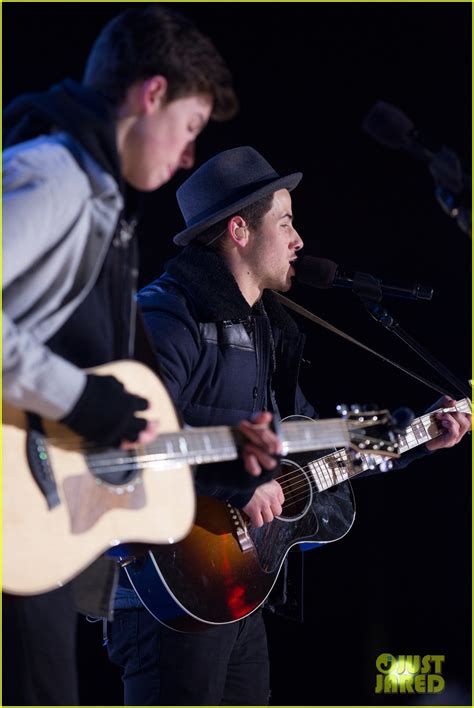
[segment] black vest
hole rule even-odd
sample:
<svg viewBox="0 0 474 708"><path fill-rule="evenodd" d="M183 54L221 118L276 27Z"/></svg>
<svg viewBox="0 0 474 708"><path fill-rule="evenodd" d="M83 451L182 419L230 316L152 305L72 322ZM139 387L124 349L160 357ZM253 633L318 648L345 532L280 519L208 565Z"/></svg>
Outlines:
<svg viewBox="0 0 474 708"><path fill-rule="evenodd" d="M135 299L138 257L136 240L133 235L133 226L120 219L113 239L98 278L91 291L66 322L46 344L54 352L79 367L84 368L94 367L122 358L130 358L133 354L133 346L135 311Z"/></svg>

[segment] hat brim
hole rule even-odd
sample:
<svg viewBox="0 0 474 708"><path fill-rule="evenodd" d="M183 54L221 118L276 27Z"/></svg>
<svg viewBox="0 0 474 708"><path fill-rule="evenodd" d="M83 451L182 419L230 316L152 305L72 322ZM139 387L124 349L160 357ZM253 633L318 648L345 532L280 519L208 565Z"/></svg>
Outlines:
<svg viewBox="0 0 474 708"><path fill-rule="evenodd" d="M226 217L236 213L241 209L252 204L270 194L281 189L288 189L289 192L298 185L303 176L301 172L297 172L279 178L269 183L248 195L229 205L211 216L204 219L174 236L173 241L177 246L186 246L195 238L206 230Z"/></svg>

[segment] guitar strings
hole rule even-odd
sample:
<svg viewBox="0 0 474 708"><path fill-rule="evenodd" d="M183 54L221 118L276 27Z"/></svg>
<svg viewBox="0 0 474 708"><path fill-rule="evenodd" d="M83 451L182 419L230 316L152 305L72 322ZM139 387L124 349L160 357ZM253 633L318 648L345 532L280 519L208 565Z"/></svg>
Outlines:
<svg viewBox="0 0 474 708"><path fill-rule="evenodd" d="M71 451L86 452L92 451L90 458L101 458L91 461L102 463L103 467L112 462L117 462L117 454L121 451L128 461L134 461L138 459L159 461L160 456L166 456L169 460L173 460L185 462L187 457L212 459L213 453L219 455L235 450L234 446L226 445L213 451L208 448L195 450L188 448L180 454L174 454L164 449L165 441L159 437L151 443L146 445L138 445L130 449L116 448L98 448L92 443L83 442L72 436L68 438L45 438L45 442L56 443L58 447L65 448ZM329 446L334 438L334 433L328 433L326 440L320 433L317 444ZM197 431L189 437L195 437L199 440L201 433ZM206 429L211 433L219 430L219 428L212 429ZM179 438L179 432L170 434ZM147 452L140 452L136 455L137 450L144 450ZM363 435L367 439L373 439Z"/></svg>
<svg viewBox="0 0 474 708"><path fill-rule="evenodd" d="M130 450L122 450L123 457L117 458L117 453L121 448L113 449L113 453L106 457L107 452L112 453L111 448L105 448L103 453L91 443L78 445L77 440L71 437L71 441L72 445L71 450L83 451L88 448L94 450L95 455L103 454L99 466L96 461L90 465L91 469L96 471L99 476L106 476L122 470L124 466L135 469L154 461L163 463L167 461L160 459L160 455L167 454L162 452L155 453L151 452L154 446L159 445L156 441L147 447L151 451L147 454L136 454L137 447ZM423 423L425 418L429 424L437 422L433 416L439 411L434 411L421 417L419 420ZM191 454L196 458L209 458L209 450L196 450ZM294 472L290 472L283 475L278 479L282 481L288 477L296 478ZM179 456L169 458L169 462L174 462L179 463ZM318 470L317 476L320 481L326 482L323 475L322 479L320 475L321 470ZM371 438L364 436L366 440L377 443L377 439ZM310 464L318 464L318 461L325 458L317 458ZM309 465L299 468L309 472ZM183 454L183 463L186 462L186 454ZM64 445L65 439L63 438L58 440ZM53 441L55 438L48 438L47 441ZM304 474L299 476L304 478ZM299 425L297 422L293 425ZM376 454L380 454L379 450Z"/></svg>
<svg viewBox="0 0 474 708"><path fill-rule="evenodd" d="M346 478L337 480L337 472L328 468L321 470L321 464L324 460L346 451L343 447L340 452L327 455L321 458L317 458L310 463L303 467L299 468L304 473L299 475L293 475L293 485L286 484L286 490L292 493L299 489L306 490L304 493L292 498L287 506L296 503L306 496L307 485L314 481L317 491L323 491L348 479L350 475ZM425 429L425 434L427 426L437 425L436 435L429 435L428 440L438 436L443 432L434 415L444 409L438 409L420 417L419 422ZM468 404L467 400L463 400L456 408L460 412L468 412L461 409L468 408ZM353 468L350 462L350 458L346 461L340 457L339 462L342 462L345 468ZM361 454L373 455L374 457L381 456L380 452L376 453L367 452ZM305 472L312 473L315 475L316 479L306 477ZM276 480L279 481L289 475L283 475ZM320 468L311 470L312 465L316 465ZM316 481L320 483L322 489L318 489ZM304 478L303 484L299 484L299 481ZM327 485L328 477L331 484Z"/></svg>
<svg viewBox="0 0 474 708"><path fill-rule="evenodd" d="M291 493L291 497L284 502L283 508L285 509L294 504L299 503L308 496L308 486L312 489L313 485L317 492L324 491L341 483L350 479L350 474L347 470L354 469L349 458L345 459L341 456L346 452L345 447L338 451L312 461L308 464L299 468L302 474L295 474L294 471L276 479L279 483L284 477L293 476L293 480L289 483L281 484L283 493ZM324 459L340 457L338 462L343 464L346 477L338 479L338 475L343 473L341 469L337 470L332 470L324 464ZM443 432L439 425L435 435L430 436L429 440L438 436ZM369 467L362 469L358 473L365 471ZM321 470L321 464L326 466ZM382 455L374 455L375 458ZM312 475L308 477L305 473ZM370 456L372 453L365 453ZM314 469L315 466L320 469ZM294 494L299 491L299 494ZM299 482L303 480L302 484Z"/></svg>
<svg viewBox="0 0 474 708"><path fill-rule="evenodd" d="M141 468L141 463L147 460L153 459L153 455L146 456L133 454L134 450L130 451L125 451L125 459L121 458L117 458L115 452L113 458L109 456L102 459L101 469L99 471L95 464L96 473L100 472L100 476L104 477L121 471L126 466L133 471ZM304 473L310 470L308 465L303 470L298 476L292 471L280 476L279 480L285 485L285 479L292 476L292 492L296 491L298 483L298 479L302 479L304 484L300 485L303 489L307 487L307 478ZM317 478L322 488L327 487L327 480L321 474L320 465L316 473ZM317 459L312 465L318 465ZM291 487L287 486L287 493ZM293 503L297 499L293 497ZM109 461L113 459L113 464Z"/></svg>
<svg viewBox="0 0 474 708"><path fill-rule="evenodd" d="M98 454L103 454L112 448L100 448L95 443L87 441L83 441L73 435L69 436L66 435L60 438L54 437L47 437L47 441L72 451L84 452L91 451ZM457 402L456 407L452 407L448 409L441 408L423 415L419 419L424 425L427 418L429 422L434 422L433 419L435 414L442 411L454 411L467 413L471 413L471 405L467 398ZM286 426L291 426L294 430L296 426L301 427L301 423L295 421L285 423ZM213 428L206 428L210 431L217 431L221 430L218 426ZM185 431L189 435L190 431ZM121 448L114 448L112 449L116 450ZM312 421L317 423L320 421ZM176 435L180 431L176 431Z"/></svg>
<svg viewBox="0 0 474 708"><path fill-rule="evenodd" d="M350 475L346 471L351 468L350 459L345 460L340 456L346 450L341 450L330 454L298 469L302 472L293 476L293 480L289 480L290 484L281 485L285 495L292 494L285 501L283 507L285 509L290 506L299 502L303 499L308 496L308 486L312 492L313 486L317 492L324 491L343 482L348 480ZM311 470L311 466L315 463L319 465L325 459L339 456L344 466L344 470L339 469L337 473L331 475L331 484L328 485L325 476L321 477L321 469L316 473L315 477L305 475L307 471L310 475L315 470ZM345 473L348 476L339 478L338 479L337 474L341 475ZM303 480L302 485L299 481ZM318 481L321 485L318 487Z"/></svg>
<svg viewBox="0 0 474 708"><path fill-rule="evenodd" d="M141 466L145 467L150 466L155 462L159 465L164 466L167 461L170 465L174 463L178 465L179 463L186 464L188 453L183 453L182 459L177 455L164 460L161 455L166 453L155 453L151 452L144 454L133 454L135 449L121 451L124 453L123 457L117 457L117 453L103 457L98 460L88 460L91 471L95 471L98 476L106 476L122 469L125 467ZM200 458L209 459L209 450L196 450L191 454L195 458ZM379 443L379 439L364 436L364 441L375 444ZM321 444L325 444L321 440Z"/></svg>
<svg viewBox="0 0 474 708"><path fill-rule="evenodd" d="M310 422L289 422L284 424L289 438L296 430L301 438L301 429L306 426L311 429L322 427L318 425L323 423L329 443L336 433L345 432L355 431L359 428L372 426L378 424L378 422L367 421L358 425L350 423L347 431L343 421L336 420L332 425L329 421L319 421L315 420ZM47 441L63 446L70 446L72 450L77 449L78 451L91 449L97 452L120 448L99 448L95 443L88 441L84 441L72 434L68 436L66 433L63 437L46 436ZM174 431L166 434L178 436L184 432L186 436L190 438L202 435L202 428L197 428L193 430ZM205 430L209 433L221 437L226 435L225 426L205 427ZM152 441L147 447L153 446L156 441ZM318 440L322 438L321 433L318 433Z"/></svg>
<svg viewBox="0 0 474 708"><path fill-rule="evenodd" d="M296 432L301 436L301 432L304 426L312 430L312 429L324 426L328 440L328 445L336 433L347 432L355 431L359 428L378 425L380 421L365 421L362 423L350 422L348 426L344 421L336 419L334 421L329 420L317 420L300 422L290 421L284 423L285 429L289 437ZM65 435L61 437L47 436L46 438L49 442L75 450L81 451L86 450L92 450L99 453L118 448L104 447L100 448L93 442L82 440L75 435ZM225 426L214 426L205 428L185 429L171 432L165 434L178 436L184 433L187 437L191 438L195 437L199 438L203 430L218 437L221 436L232 435L230 426L227 430ZM154 441L145 447L151 447L158 441ZM318 440L323 439L321 433L318 433Z"/></svg>
<svg viewBox="0 0 474 708"><path fill-rule="evenodd" d="M137 448L128 451L124 451L124 458L117 458L114 450L114 456L104 457L101 461L101 469L99 470L96 465L92 465L92 470L96 469L97 476L105 477L120 471L126 466L130 469L140 469L143 463L151 462L155 456L154 454L142 455L133 454ZM279 480L282 481L289 477L293 477L293 483L299 479L297 475L292 471L280 476ZM305 470L299 476L300 479L304 480L302 487L305 488L307 484L307 478L304 473L309 471L309 465L299 469ZM320 468L317 473L318 480L323 488L327 488L327 480L321 476ZM200 452L205 455L207 451L197 451L194 456L198 457ZM318 458L311 463L318 464ZM175 458L174 462L179 462L179 458ZM424 416L429 418L432 416ZM162 462L162 460L157 461Z"/></svg>
<svg viewBox="0 0 474 708"><path fill-rule="evenodd" d="M47 442L50 442L68 450L82 452L92 451L98 454L103 454L108 451L121 449L120 448L98 447L95 443L79 439L76 435L65 435L62 437L46 437ZM442 408L432 411L421 416L418 420L426 425L425 420L428 419L428 422L436 422L433 419L435 414L444 411L456 411L470 414L472 409L468 399L464 399L456 403L456 407L452 407L448 409ZM291 426L295 429L296 426L301 427L302 423L294 421L285 423L286 426ZM218 427L212 427L206 429L209 431L219 431L222 429ZM146 447L153 446L153 442ZM185 431L188 436L190 431ZM371 422L365 422L366 426ZM319 421L312 421L315 423L321 422ZM176 430L174 434L180 433Z"/></svg>
<svg viewBox="0 0 474 708"><path fill-rule="evenodd" d="M343 464L345 470L354 469L349 456L346 460L341 456L348 453L344 447L339 450L321 458L317 458L306 465L299 468L303 473L313 474L315 479L309 478L304 475L294 475L294 480L296 484L290 485L286 484L286 489L291 490L292 494L295 490L306 488L308 483L318 481L321 485L321 490L316 487L317 491L323 491L344 481L348 481L350 474L345 478L337 480L337 475L341 473L341 470L331 470L323 461L329 458L340 458L336 461ZM443 432L439 424L435 434L431 435L428 439L432 439L439 436ZM366 453L362 453L363 456L384 457L379 453L374 454L370 451ZM304 476L305 482L302 486L299 482ZM368 468L359 470L358 474ZM321 470L321 464L325 465ZM288 475L283 475L282 477L288 477ZM328 479L331 483L328 485ZM298 499L297 496L292 499ZM314 469L315 465L318 469Z"/></svg>
<svg viewBox="0 0 474 708"><path fill-rule="evenodd" d="M311 492L314 485L317 492L324 491L341 483L350 479L350 474L345 478L334 481L337 473L326 468L326 473L333 482L328 485L323 471L323 483L322 488L318 488L317 481L321 482L320 470L316 473L317 480L311 477L307 477L304 473L307 472L311 475L311 465L318 465L326 459L339 455L346 452L344 447L341 450L317 459L306 465L299 468L304 474L294 475L294 480L297 484L291 485L286 484L285 488L287 492L291 489L292 496L283 503L283 510L293 505L299 503L309 496L308 491L308 485ZM340 458L339 462L344 464L345 471L352 468L350 457L346 460ZM443 433L442 427L438 425L436 432L427 439L434 439ZM295 497L294 491L302 490ZM357 474L367 470L367 468L361 470ZM298 483L304 478L304 484ZM438 421L431 419L431 424ZM280 481L279 477L276 481Z"/></svg>
<svg viewBox="0 0 474 708"><path fill-rule="evenodd" d="M73 435L69 436L66 435L60 438L54 437L47 437L46 440L61 447L72 451L85 452L91 451L98 454L103 454L108 451L121 449L119 448L104 448L98 447L95 443L87 441L83 441ZM467 399L465 399L457 403L456 408L450 408L448 410L467 413L471 413L471 407ZM433 419L436 413L446 410L447 409L438 409L422 416L418 419L424 424L435 422ZM292 422L285 425L297 426L301 427L301 422ZM208 428L209 431L219 431L219 427ZM153 446L152 442L148 447ZM180 431L176 431L176 435ZM186 431L188 435L190 431ZM320 421L313 421L317 423Z"/></svg>

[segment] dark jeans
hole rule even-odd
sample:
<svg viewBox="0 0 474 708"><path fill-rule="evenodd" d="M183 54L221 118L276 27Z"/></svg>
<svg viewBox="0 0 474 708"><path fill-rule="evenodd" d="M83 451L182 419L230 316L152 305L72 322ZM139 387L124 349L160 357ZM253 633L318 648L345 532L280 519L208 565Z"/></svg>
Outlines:
<svg viewBox="0 0 474 708"><path fill-rule="evenodd" d="M26 597L3 595L3 705L22 706L47 706L52 705L67 706L79 704L76 665L76 636L77 616L72 597L71 586L67 585L57 590L44 594Z"/></svg>
<svg viewBox="0 0 474 708"><path fill-rule="evenodd" d="M116 610L115 620L110 626L108 650L111 661L123 667L124 705L268 705L269 695L269 665L266 632L260 610L240 622L214 627L203 633L185 633L175 632L160 624L143 608Z"/></svg>

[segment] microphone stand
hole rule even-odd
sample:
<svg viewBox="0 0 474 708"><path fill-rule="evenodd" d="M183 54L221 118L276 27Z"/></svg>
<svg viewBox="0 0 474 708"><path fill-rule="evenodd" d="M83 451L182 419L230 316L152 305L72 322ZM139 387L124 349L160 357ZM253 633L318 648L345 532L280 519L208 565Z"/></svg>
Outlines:
<svg viewBox="0 0 474 708"><path fill-rule="evenodd" d="M395 335L411 348L421 358L465 397L471 398L472 392L468 385L455 376L452 372L425 349L408 334L380 303L382 299L382 290L376 278L364 273L357 273L353 285L353 291L360 299L368 313L387 330Z"/></svg>

